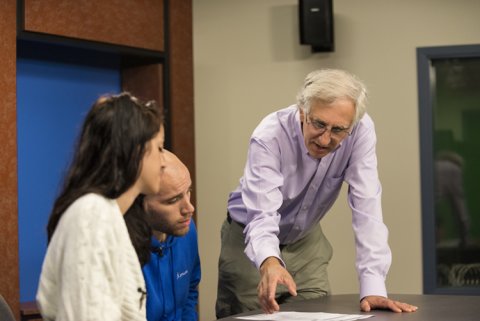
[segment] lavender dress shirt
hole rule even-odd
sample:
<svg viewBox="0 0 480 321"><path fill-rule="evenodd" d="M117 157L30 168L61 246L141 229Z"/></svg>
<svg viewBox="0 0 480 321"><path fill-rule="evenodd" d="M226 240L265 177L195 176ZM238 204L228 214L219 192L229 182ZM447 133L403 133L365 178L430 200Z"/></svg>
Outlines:
<svg viewBox="0 0 480 321"><path fill-rule="evenodd" d="M258 269L265 259L271 256L280 257L279 245L296 242L308 234L325 215L338 197L343 181L348 184L348 202L352 212L352 223L355 236L356 254L356 267L360 283L360 297L371 295L386 296L385 278L391 263L391 253L388 243L388 231L383 222L381 204L381 186L378 176L375 146L376 136L372 119L366 113L353 129L352 134L343 140L337 149L321 159L315 159L309 156L304 140L297 106L293 105L270 114L264 118L253 133L250 141L246 166L238 187L229 195L228 210L233 220L246 225L244 232L246 239L246 254Z"/></svg>

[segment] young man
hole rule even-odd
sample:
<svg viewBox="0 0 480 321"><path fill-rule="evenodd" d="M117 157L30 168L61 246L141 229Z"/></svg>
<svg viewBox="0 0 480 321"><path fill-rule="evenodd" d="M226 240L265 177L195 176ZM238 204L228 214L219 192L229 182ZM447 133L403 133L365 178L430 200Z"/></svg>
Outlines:
<svg viewBox="0 0 480 321"><path fill-rule="evenodd" d="M190 195L192 183L188 169L173 153L165 151L165 167L163 172L160 190L158 194L144 197L144 203L145 217L153 232L149 262L142 267L147 289L147 321L170 320L198 320L196 309L198 301L198 286L201 277L201 273L196 231L192 216L194 212L194 208L190 201Z"/></svg>
<svg viewBox="0 0 480 321"><path fill-rule="evenodd" d="M230 194L228 202L228 215L222 227L222 245L219 263L219 277L216 310L218 318L262 307L267 314L279 310L279 303L297 300L317 298L330 293L327 270L333 251L321 228L319 223L337 199L343 182L349 184L348 199L352 212L352 221L356 245L356 264L360 285L360 308L364 311L380 308L395 311L415 311L416 307L387 298L385 280L391 261L391 254L387 241L388 231L382 220L381 199L381 187L378 177L375 147L376 139L373 121L365 112L366 98L366 88L356 77L344 71L325 69L308 74L303 87L297 97L297 104L270 114L259 124L251 137L244 174L237 189Z"/></svg>

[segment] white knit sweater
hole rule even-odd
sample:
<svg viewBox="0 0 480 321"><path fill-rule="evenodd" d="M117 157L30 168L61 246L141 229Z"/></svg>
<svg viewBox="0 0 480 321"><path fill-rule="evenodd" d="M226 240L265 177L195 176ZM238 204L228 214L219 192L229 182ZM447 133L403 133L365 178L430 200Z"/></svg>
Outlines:
<svg viewBox="0 0 480 321"><path fill-rule="evenodd" d="M49 244L42 268L37 296L37 301L44 320L78 320L85 321L102 320L146 320L145 305L145 285L137 255L130 240L125 222L116 201L96 194L87 194L74 202L64 213Z"/></svg>

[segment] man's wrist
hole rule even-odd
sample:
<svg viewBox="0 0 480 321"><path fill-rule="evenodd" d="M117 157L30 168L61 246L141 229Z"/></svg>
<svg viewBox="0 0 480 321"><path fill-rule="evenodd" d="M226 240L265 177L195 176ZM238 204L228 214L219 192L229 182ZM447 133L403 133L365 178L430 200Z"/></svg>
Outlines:
<svg viewBox="0 0 480 321"><path fill-rule="evenodd" d="M262 272L270 267L274 265L278 265L282 266L280 259L274 256L269 256L271 257L268 257L261 263L260 268L260 272Z"/></svg>

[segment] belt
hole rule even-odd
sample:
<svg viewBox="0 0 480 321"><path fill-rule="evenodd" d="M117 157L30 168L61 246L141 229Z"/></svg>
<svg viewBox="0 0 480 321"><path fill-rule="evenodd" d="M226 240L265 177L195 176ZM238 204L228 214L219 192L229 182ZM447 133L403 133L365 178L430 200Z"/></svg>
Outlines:
<svg viewBox="0 0 480 321"><path fill-rule="evenodd" d="M233 222L237 224L243 228L245 228L245 225L241 223L237 222L231 218L230 214L227 210L227 221L230 225Z"/></svg>

